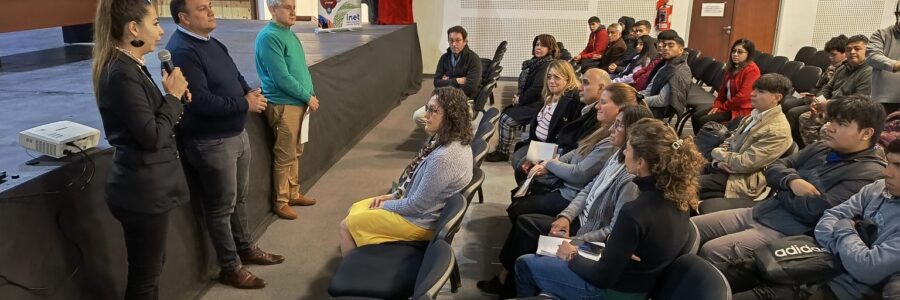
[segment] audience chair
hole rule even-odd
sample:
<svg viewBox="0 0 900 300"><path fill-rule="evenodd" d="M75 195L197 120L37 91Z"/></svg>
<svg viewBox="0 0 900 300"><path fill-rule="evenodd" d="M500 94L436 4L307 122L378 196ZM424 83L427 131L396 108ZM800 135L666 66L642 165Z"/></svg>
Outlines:
<svg viewBox="0 0 900 300"><path fill-rule="evenodd" d="M818 50L811 59L811 61L807 64L811 65L816 66L823 70L827 70L830 64L830 60L829 55L826 51L822 50Z"/></svg>
<svg viewBox="0 0 900 300"><path fill-rule="evenodd" d="M771 64L772 60L774 59L772 55L767 53L761 53L759 54L754 56L753 60L757 65L761 72L767 68L769 64Z"/></svg>
<svg viewBox="0 0 900 300"><path fill-rule="evenodd" d="M483 171L479 168L475 168L473 174L473 181L477 179L479 182L475 188L479 199L479 204L483 204L484 198L482 186L483 182L485 179L485 175Z"/></svg>
<svg viewBox="0 0 900 300"><path fill-rule="evenodd" d="M507 49L507 41L502 41L498 46L495 51L493 56L492 61L497 62L502 61L502 59Z"/></svg>
<svg viewBox="0 0 900 300"><path fill-rule="evenodd" d="M692 74L698 83L702 81L703 75L707 68L712 64L714 60L709 57L699 57L693 64L689 64Z"/></svg>
<svg viewBox="0 0 900 300"><path fill-rule="evenodd" d="M413 295L410 299L415 300L435 300L441 289L448 280L457 263L452 248L449 243L439 240L433 243L427 250L417 275Z"/></svg>
<svg viewBox="0 0 900 300"><path fill-rule="evenodd" d="M794 75L804 66L804 62L794 61L788 61L776 72L783 75L789 79L793 78Z"/></svg>
<svg viewBox="0 0 900 300"><path fill-rule="evenodd" d="M685 50L688 54L687 60L688 64L692 63L694 61L699 57L700 51L690 48L685 48Z"/></svg>
<svg viewBox="0 0 900 300"><path fill-rule="evenodd" d="M500 115L500 111L498 108L494 107L490 107L484 112L483 116L483 120L487 120L491 123L496 127L497 124L499 120ZM489 138L484 140L489 141Z"/></svg>
<svg viewBox="0 0 900 300"><path fill-rule="evenodd" d="M796 54L793 60L796 61L802 62L805 64L809 64L817 51L818 50L814 47L809 46L805 46L801 48L800 48Z"/></svg>
<svg viewBox="0 0 900 300"><path fill-rule="evenodd" d="M763 74L776 73L784 66L784 64L788 62L788 58L783 56L775 56L772 60L763 71L761 68L761 73Z"/></svg>
<svg viewBox="0 0 900 300"><path fill-rule="evenodd" d="M468 204L470 204L476 194L477 194L481 187L485 178L479 167L475 167L473 170L473 177L469 184L465 187L463 189L460 193L465 197Z"/></svg>
<svg viewBox="0 0 900 300"><path fill-rule="evenodd" d="M796 92L803 93L812 91L814 89L817 82L822 73L822 69L815 66L807 65L801 68L790 78L793 86Z"/></svg>
<svg viewBox="0 0 900 300"><path fill-rule="evenodd" d="M331 280L328 291L332 297L365 297L383 299L408 299L413 295L417 278L418 271L422 265L426 250L437 241L443 241L450 244L453 236L458 228L467 207L466 199L458 193L449 198L439 217L435 236L431 241L407 242L397 242L363 246L356 249L343 258Z"/></svg>
<svg viewBox="0 0 900 300"><path fill-rule="evenodd" d="M501 75L503 68L502 66L498 65L491 73L489 78L487 79L489 83L497 83L497 82L501 76ZM490 105L494 105L495 101L494 93L490 93L489 98L489 103Z"/></svg>
<svg viewBox="0 0 900 300"><path fill-rule="evenodd" d="M726 278L710 263L704 259L694 254L686 254L681 256L668 266L661 277L657 280L655 288L650 294L650 299L657 300L679 300L683 299L702 300L732 300L732 294Z"/></svg>
<svg viewBox="0 0 900 300"><path fill-rule="evenodd" d="M488 135L492 133L493 127L486 115L482 115L482 117L474 134L474 139L482 139L486 141L488 140Z"/></svg>
<svg viewBox="0 0 900 300"><path fill-rule="evenodd" d="M487 143L484 139L480 138L474 138L471 144L471 148L473 153L473 163L474 161L473 168L479 168L487 154Z"/></svg>
<svg viewBox="0 0 900 300"><path fill-rule="evenodd" d="M694 222L690 221L690 225L691 230L689 233L689 239L690 241L687 254L697 254L701 245L699 230Z"/></svg>
<svg viewBox="0 0 900 300"><path fill-rule="evenodd" d="M679 136L682 134L683 130L693 113L711 106L715 99L715 94L721 82L724 70L723 71L724 63L717 61L712 61L703 69L701 83L711 87L709 92L692 87L686 102L685 111L679 115L676 121L675 129Z"/></svg>
<svg viewBox="0 0 900 300"><path fill-rule="evenodd" d="M432 244L437 241L443 241L450 244L461 226L462 220L469 204L461 194L457 193L447 203L444 209L450 209L453 213L448 216L448 220L439 227ZM451 287L451 292L456 293L461 285L461 277L458 265L454 263L453 269L450 275Z"/></svg>
<svg viewBox="0 0 900 300"><path fill-rule="evenodd" d="M484 112L485 105L487 104L488 99L492 93L494 88L498 84L495 82L490 82L482 87L474 100L473 108L473 112Z"/></svg>

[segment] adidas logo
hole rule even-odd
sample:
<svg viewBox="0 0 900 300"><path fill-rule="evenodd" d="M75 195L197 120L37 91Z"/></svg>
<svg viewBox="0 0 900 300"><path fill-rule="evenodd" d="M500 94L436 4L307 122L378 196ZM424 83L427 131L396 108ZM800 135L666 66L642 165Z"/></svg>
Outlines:
<svg viewBox="0 0 900 300"><path fill-rule="evenodd" d="M786 248L775 250L774 253L776 257L782 257L819 252L829 252L824 248L806 245L801 246L793 245Z"/></svg>

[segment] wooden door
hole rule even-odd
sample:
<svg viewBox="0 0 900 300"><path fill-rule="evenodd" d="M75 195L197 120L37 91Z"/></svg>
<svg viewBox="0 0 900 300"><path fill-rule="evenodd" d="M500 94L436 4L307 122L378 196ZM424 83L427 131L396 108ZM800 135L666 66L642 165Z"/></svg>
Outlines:
<svg viewBox="0 0 900 300"><path fill-rule="evenodd" d="M728 56L732 33L732 18L736 0L694 0L692 9L689 39L689 47L701 51L701 55L714 58L718 61L724 61ZM720 11L716 11L716 6L721 7L724 3L724 9Z"/></svg>
<svg viewBox="0 0 900 300"><path fill-rule="evenodd" d="M767 53L773 53L780 5L781 0L736 0L735 10L733 14L732 26L733 30L729 45L735 41L741 38L749 39L754 42L757 51ZM789 57L793 60L793 55Z"/></svg>

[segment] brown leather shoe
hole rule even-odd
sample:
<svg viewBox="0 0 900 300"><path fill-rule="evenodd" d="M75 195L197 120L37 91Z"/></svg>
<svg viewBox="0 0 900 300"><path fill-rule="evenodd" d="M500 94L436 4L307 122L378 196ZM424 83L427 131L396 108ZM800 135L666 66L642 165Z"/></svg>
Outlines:
<svg viewBox="0 0 900 300"><path fill-rule="evenodd" d="M239 254L242 263L246 265L250 264L261 265L270 265L279 264L284 261L284 257L280 255L269 253L263 251L255 244L251 249L244 251L240 251Z"/></svg>
<svg viewBox="0 0 900 300"><path fill-rule="evenodd" d="M259 289L263 288L267 285L266 281L252 274L247 268L241 266L232 271L221 270L218 280L221 283L229 285L241 289Z"/></svg>
<svg viewBox="0 0 900 300"><path fill-rule="evenodd" d="M292 220L297 218L298 216L292 209L289 205L280 203L277 203L275 207L273 208L273 212L281 218L284 219Z"/></svg>
<svg viewBox="0 0 900 300"><path fill-rule="evenodd" d="M311 197L308 197L304 195L300 194L298 198L292 199L289 200L289 205L294 206L311 206L316 204L316 199Z"/></svg>

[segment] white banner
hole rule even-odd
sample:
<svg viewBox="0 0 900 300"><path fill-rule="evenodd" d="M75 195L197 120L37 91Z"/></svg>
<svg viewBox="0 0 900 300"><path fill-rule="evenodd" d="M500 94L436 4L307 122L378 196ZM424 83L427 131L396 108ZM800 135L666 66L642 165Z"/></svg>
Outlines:
<svg viewBox="0 0 900 300"><path fill-rule="evenodd" d="M317 33L322 31L326 32L344 30L348 30L361 27L361 0L319 0L318 11L319 12Z"/></svg>

